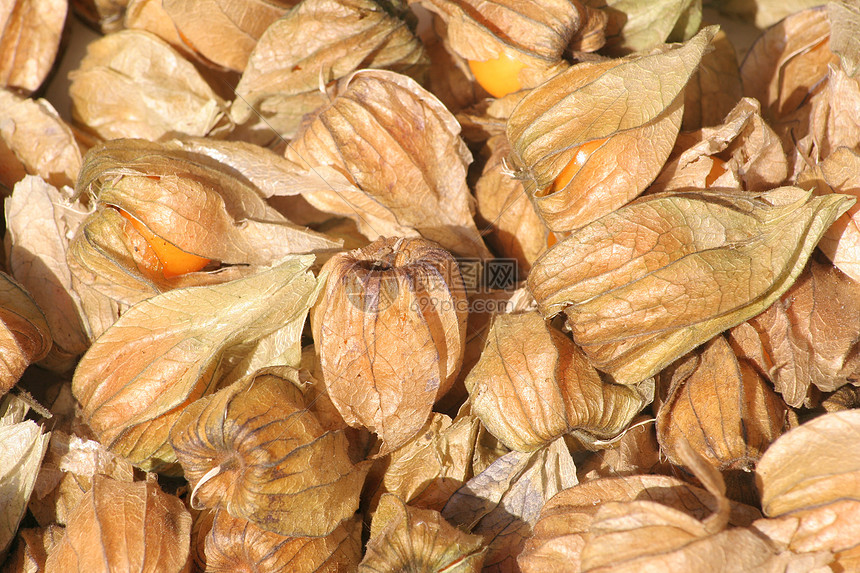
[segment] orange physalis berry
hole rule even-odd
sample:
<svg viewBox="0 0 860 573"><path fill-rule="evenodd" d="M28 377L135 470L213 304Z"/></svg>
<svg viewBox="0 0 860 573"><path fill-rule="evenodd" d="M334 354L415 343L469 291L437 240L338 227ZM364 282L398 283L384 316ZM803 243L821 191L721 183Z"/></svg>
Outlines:
<svg viewBox="0 0 860 573"><path fill-rule="evenodd" d="M552 247L554 245L558 242L558 238L554 233L550 231L548 234L547 239L547 245L548 247Z"/></svg>
<svg viewBox="0 0 860 573"><path fill-rule="evenodd" d="M557 192L565 187L587 161L593 152L606 142L608 138L604 138L586 142L577 149L575 155L556 178L552 186L551 192Z"/></svg>
<svg viewBox="0 0 860 573"><path fill-rule="evenodd" d="M511 93L518 91L522 88L518 75L524 64L503 52L498 58L484 61L468 61L469 66L478 84L494 97L499 98Z"/></svg>
<svg viewBox="0 0 860 573"><path fill-rule="evenodd" d="M711 157L712 165L711 169L705 179L705 183L706 187L711 187L716 180L727 171L725 162L715 157Z"/></svg>
<svg viewBox="0 0 860 573"><path fill-rule="evenodd" d="M118 209L122 216L129 220L133 226L144 238L152 248L161 265L161 271L165 278L170 278L203 269L211 260L184 251L175 245L157 236L144 224L123 210Z"/></svg>

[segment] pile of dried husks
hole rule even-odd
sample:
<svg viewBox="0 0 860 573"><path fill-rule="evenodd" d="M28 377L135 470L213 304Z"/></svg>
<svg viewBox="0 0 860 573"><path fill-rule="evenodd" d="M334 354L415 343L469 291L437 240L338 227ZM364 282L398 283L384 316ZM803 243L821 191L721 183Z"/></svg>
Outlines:
<svg viewBox="0 0 860 573"><path fill-rule="evenodd" d="M860 567L860 218L860 5L855 1L727 0L704 6L700 0L89 0L17 0L0 13L0 184L6 207L0 297L0 544L5 572L26 572L585 571L859 571ZM64 45L72 18L98 31L67 78L68 118L42 95Z"/></svg>

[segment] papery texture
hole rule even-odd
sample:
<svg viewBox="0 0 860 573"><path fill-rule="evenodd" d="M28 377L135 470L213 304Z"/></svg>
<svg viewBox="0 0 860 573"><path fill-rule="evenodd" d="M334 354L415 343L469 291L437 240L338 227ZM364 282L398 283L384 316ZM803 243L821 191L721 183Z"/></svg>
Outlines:
<svg viewBox="0 0 860 573"><path fill-rule="evenodd" d="M586 4L601 9L608 14L607 34L607 50L615 56L637 51L646 51L665 42L688 40L698 29L702 20L702 4L700 0L660 0L654 1L632 0L586 0Z"/></svg>
<svg viewBox="0 0 860 573"><path fill-rule="evenodd" d="M0 272L0 396L10 390L16 383L29 365L45 357L53 344L48 324L42 312L30 295L24 288L5 273Z"/></svg>
<svg viewBox="0 0 860 573"><path fill-rule="evenodd" d="M76 572L113 571L138 571L152 573L178 573L184 570L189 559L191 517L179 498L162 492L154 479L143 482L119 482L103 476L95 476L93 488L85 497L71 518L61 541L47 559L46 570Z"/></svg>
<svg viewBox="0 0 860 573"><path fill-rule="evenodd" d="M27 94L31 93L41 86L51 69L57 55L68 9L68 2L64 0L17 0L5 3L0 11L0 85Z"/></svg>
<svg viewBox="0 0 860 573"><path fill-rule="evenodd" d="M87 52L79 67L70 74L71 84L69 89L74 119L102 139L138 137L152 141L169 134L185 134L194 136L213 135L217 132L231 129L226 117L227 103L212 90L192 64L160 38L147 32L135 30L125 30L104 37L88 45Z"/></svg>
<svg viewBox="0 0 860 573"><path fill-rule="evenodd" d="M681 130L688 131L719 124L736 105L743 95L738 61L735 48L725 32L721 29L714 37L711 43L713 50L703 55L698 68L689 81L684 92L685 102Z"/></svg>
<svg viewBox="0 0 860 573"><path fill-rule="evenodd" d="M358 506L358 498L369 463L354 466L348 455L348 442L344 432L327 432L313 412L309 411L307 402L297 386L297 371L286 368L274 368L261 371L189 406L179 415L171 431L170 442L189 482L193 486L191 503L195 506L226 510L235 517L249 520L259 528L285 536L321 536L331 534L341 521L353 515Z"/></svg>
<svg viewBox="0 0 860 573"><path fill-rule="evenodd" d="M408 442L424 425L433 405L453 384L462 362L468 311L464 285L456 262L449 253L432 242L421 239L388 238L378 240L362 249L335 255L322 268L327 277L324 289L311 315L312 330L324 382L331 399L345 421L353 427L365 427L378 435L383 443L380 456Z"/></svg>
<svg viewBox="0 0 860 573"><path fill-rule="evenodd" d="M319 88L345 77L358 69L371 68L388 69L420 79L428 63L421 44L403 21L392 15L380 4L371 0L305 0L266 29L252 53L236 90L230 113L240 130L249 129L259 132L254 138L263 141L278 136L290 139L295 135L303 116L328 103L330 96Z"/></svg>
<svg viewBox="0 0 860 573"><path fill-rule="evenodd" d="M716 32L717 27L708 27L685 44L665 48L644 56L578 64L532 91L522 99L513 112L507 125L507 135L513 146L513 167L521 172L539 213L552 231L570 231L616 209L638 196L657 175L671 150L680 127L683 108L683 90Z"/></svg>
<svg viewBox="0 0 860 573"><path fill-rule="evenodd" d="M618 382L633 383L648 378L682 355L722 331L760 313L781 296L799 276L814 247L827 227L852 204L853 198L836 195L814 197L798 188L786 187L759 194L728 194L717 191L652 195L616 211L574 232L535 263L527 283L546 317L565 311L576 343L581 346L594 366L611 374Z"/></svg>
<svg viewBox="0 0 860 573"><path fill-rule="evenodd" d="M364 556L358 568L359 573L383 572L396 570L435 571L448 571L460 573L476 573L482 570L482 566L487 549L481 536L467 534L446 522L437 510L415 508L407 505L395 495L384 494L373 518L371 533Z"/></svg>
<svg viewBox="0 0 860 573"><path fill-rule="evenodd" d="M21 528L18 532L15 551L11 552L4 565L4 571L11 573L37 573L45 571L47 556L59 542L65 529L57 524L42 528Z"/></svg>
<svg viewBox="0 0 860 573"><path fill-rule="evenodd" d="M590 366L585 356L568 337L547 325L539 312L518 314L500 314L493 321L481 358L466 379L473 411L499 440L513 450L530 451L540 448L568 432L587 442L615 437L653 397L653 380L648 380L636 388L604 381L596 370Z"/></svg>
<svg viewBox="0 0 860 573"><path fill-rule="evenodd" d="M298 365L300 358L300 336L308 310L317 295L317 281L307 270L313 260L312 256L292 258L272 268L251 276L219 285L174 290L144 301L129 310L95 342L80 361L73 380L73 391L82 406L84 419L105 446L144 468L164 468L176 460L168 440L168 432L184 406L256 369L275 363Z"/></svg>
<svg viewBox="0 0 860 573"><path fill-rule="evenodd" d="M305 537L286 537L261 529L250 522L233 517L225 511L216 511L212 527L205 538L206 571L214 573L233 573L244 568L272 573L290 573L295 571L336 572L355 570L361 558L360 522L356 519L345 521L328 536L311 538Z"/></svg>
<svg viewBox="0 0 860 573"><path fill-rule="evenodd" d="M456 120L439 101L410 78L390 71L368 70L351 75L332 102L317 112L287 149L286 156L302 168L320 174L330 185L304 197L318 209L355 219L360 231L372 240L382 236L424 236L460 256L487 258L489 254L472 219L472 199L465 178L471 154L459 136L460 127Z"/></svg>

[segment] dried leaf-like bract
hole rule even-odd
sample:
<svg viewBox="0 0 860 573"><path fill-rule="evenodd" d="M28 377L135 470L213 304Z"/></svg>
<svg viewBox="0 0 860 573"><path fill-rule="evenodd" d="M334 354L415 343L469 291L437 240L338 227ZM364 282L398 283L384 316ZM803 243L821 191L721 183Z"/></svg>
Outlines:
<svg viewBox="0 0 860 573"><path fill-rule="evenodd" d="M70 73L71 84L69 91L72 102L73 118L102 139L137 137L153 141L170 134L185 134L193 136L214 135L232 128L226 113L228 104L213 91L193 65L168 44L153 34L137 30L125 30L105 36L87 46L88 51L79 68Z"/></svg>
<svg viewBox="0 0 860 573"><path fill-rule="evenodd" d="M369 428L383 440L380 456L403 445L425 425L433 405L453 384L463 359L468 303L457 263L449 253L432 242L421 239L386 238L378 240L365 248L335 255L322 268L327 275L325 287L311 315L313 334L325 384L330 397L345 421L352 426Z"/></svg>
<svg viewBox="0 0 860 573"><path fill-rule="evenodd" d="M303 116L328 102L328 96L320 90L320 86L340 79L361 68L383 68L419 78L428 65L422 45L402 20L390 14L375 0L304 0L265 31L253 52L236 90L236 97L229 112L241 131L250 121L252 129L262 132L257 137L267 140L277 136L293 138Z"/></svg>
<svg viewBox="0 0 860 573"><path fill-rule="evenodd" d="M25 289L5 273L0 272L0 396L9 391L16 383L29 365L45 357L53 345L48 324L42 312Z"/></svg>
<svg viewBox="0 0 860 573"><path fill-rule="evenodd" d="M358 568L359 573L382 573L388 571L416 571L427 572L444 571L454 573L477 573L481 571L487 549L481 536L466 534L444 520L437 510L410 507L393 494L383 494L373 519L371 533L364 558Z"/></svg>
<svg viewBox="0 0 860 573"><path fill-rule="evenodd" d="M481 358L466 378L473 410L492 433L509 448L520 451L535 450L570 432L587 443L616 436L653 397L653 380L646 381L638 388L606 382L588 362L585 356L568 337L547 325L539 312L520 314L501 314L496 317L490 330Z"/></svg>
<svg viewBox="0 0 860 573"><path fill-rule="evenodd" d="M466 182L466 168L473 158L459 135L460 127L456 119L438 100L409 77L385 70L364 70L350 76L336 98L308 121L286 151L286 158L322 177L329 186L303 196L314 206L321 210L354 219L362 233L372 240L382 236L422 236L461 256L486 258L490 256L472 218L472 198Z"/></svg>
<svg viewBox="0 0 860 573"><path fill-rule="evenodd" d="M246 570L274 573L292 573L298 571L331 572L354 571L361 559L361 522L357 519L345 520L329 535L322 537L287 537L259 528L251 522L231 516L227 511L219 510L215 514L211 529L205 539L206 571L212 573L233 573Z"/></svg>
<svg viewBox="0 0 860 573"><path fill-rule="evenodd" d="M300 336L307 314L317 295L317 281L308 270L313 261L312 255L292 258L272 268L251 276L222 284L172 290L135 305L97 339L80 361L74 375L72 389L82 407L84 419L107 448L145 469L168 470L176 459L168 440L168 432L183 408L195 400L260 368L275 364L299 365L300 359Z"/></svg>
<svg viewBox="0 0 860 573"><path fill-rule="evenodd" d="M668 157L680 128L683 109L683 90L717 31L717 27L708 27L684 45L668 46L653 53L635 57L577 64L528 93L514 110L507 125L507 135L513 146L513 163L526 179L526 189L533 194L537 209L551 231L570 231L610 212L637 197L657 175Z"/></svg>
<svg viewBox="0 0 860 573"><path fill-rule="evenodd" d="M829 225L852 205L854 198L833 194L818 198L796 187L784 187L760 194L724 193L719 191L661 194L644 197L572 233L537 261L527 282L545 316L566 312L575 342L582 347L592 364L623 383L634 383L654 375L673 361L724 330L755 316L776 301L798 278L816 244Z"/></svg>
<svg viewBox="0 0 860 573"><path fill-rule="evenodd" d="M290 537L327 535L358 509L358 498L370 462L354 465L349 458L347 438L342 431L326 431L307 403L297 385L298 379L295 369L275 368L261 371L187 407L177 419L171 432L171 443L186 477L193 486L192 503L203 507L225 509L235 517L248 520L262 529Z"/></svg>
<svg viewBox="0 0 860 573"><path fill-rule="evenodd" d="M57 55L68 10L68 2L64 0L14 0L10 2L5 2L0 10L0 86L16 91L28 94L38 89L49 74Z"/></svg>
<svg viewBox="0 0 860 573"><path fill-rule="evenodd" d="M180 573L185 570L189 557L191 517L180 499L161 491L155 479L133 483L117 481L103 476L95 476L92 489L81 502L69 522L62 540L47 558L46 570L76 573L90 573L96 571L139 571L143 573Z"/></svg>

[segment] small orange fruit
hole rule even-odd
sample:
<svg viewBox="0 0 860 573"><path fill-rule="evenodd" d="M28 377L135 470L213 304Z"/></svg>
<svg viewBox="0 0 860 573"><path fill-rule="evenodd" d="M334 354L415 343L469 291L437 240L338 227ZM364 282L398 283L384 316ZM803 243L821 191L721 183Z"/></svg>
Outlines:
<svg viewBox="0 0 860 573"><path fill-rule="evenodd" d="M484 61L469 60L468 64L478 84L494 97L499 98L511 93L518 91L522 88L518 75L524 64L518 60L502 53L498 58Z"/></svg>
<svg viewBox="0 0 860 573"><path fill-rule="evenodd" d="M117 209L147 241L161 264L161 271L165 278L170 278L203 269L211 260L185 251L175 245L156 235L143 223L125 211Z"/></svg>

